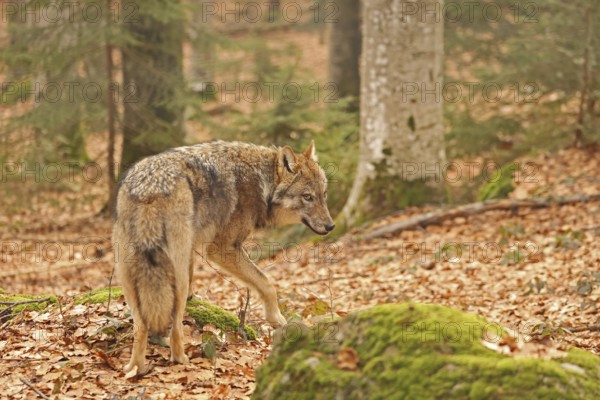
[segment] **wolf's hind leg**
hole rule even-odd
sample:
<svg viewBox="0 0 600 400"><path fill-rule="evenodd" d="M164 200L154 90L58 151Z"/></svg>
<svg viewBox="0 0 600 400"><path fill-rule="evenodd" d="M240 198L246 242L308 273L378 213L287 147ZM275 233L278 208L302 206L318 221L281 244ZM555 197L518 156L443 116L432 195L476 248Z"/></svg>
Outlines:
<svg viewBox="0 0 600 400"><path fill-rule="evenodd" d="M185 353L184 345L183 324L183 317L187 300L185 295L182 295L186 292L179 292L175 299L175 303L173 319L173 325L171 331L170 343L171 349L171 361L182 364L186 364L190 361Z"/></svg>
<svg viewBox="0 0 600 400"><path fill-rule="evenodd" d="M174 218L170 221L172 225L167 225L168 252L173 263L175 274L175 279L173 287L174 301L173 308L171 312L172 325L170 338L171 354L171 361L184 364L189 362L188 358L185 353L184 345L183 320L187 300L191 294L190 287L192 280L193 265L192 258L193 245L192 243L193 233L189 219L184 218L180 220Z"/></svg>
<svg viewBox="0 0 600 400"><path fill-rule="evenodd" d="M124 367L124 371L128 372L137 366L137 375L142 375L146 372L145 361L145 356L148 339L148 329L141 320L134 312L134 335L132 351L130 362Z"/></svg>

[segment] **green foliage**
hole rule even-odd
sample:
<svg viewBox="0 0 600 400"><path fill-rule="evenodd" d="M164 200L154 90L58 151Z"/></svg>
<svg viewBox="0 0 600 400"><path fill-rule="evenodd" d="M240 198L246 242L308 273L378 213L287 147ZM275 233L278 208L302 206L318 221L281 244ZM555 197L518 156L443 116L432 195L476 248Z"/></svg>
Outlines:
<svg viewBox="0 0 600 400"><path fill-rule="evenodd" d="M475 154L487 151L502 162L532 149L560 147L573 142L575 129L582 129L585 142L596 141L600 138L598 127L598 103L600 75L597 58L600 53L600 30L597 25L600 18L600 10L592 0L530 2L526 0L498 0L484 12L484 3L477 3L470 16L463 3L463 15L454 21L447 19L445 35L446 69L446 82L458 82L462 90L462 102L446 103L446 116L449 127L449 155ZM499 101L482 99L483 84L492 84L501 86L503 97ZM469 99L469 84L480 84L473 90L475 99ZM581 114L579 107L584 89L587 93ZM591 72L586 81L586 68Z"/></svg>
<svg viewBox="0 0 600 400"><path fill-rule="evenodd" d="M525 398L548 399L595 399L600 392L600 358L587 351L572 349L565 358L549 360L504 356L482 345L482 339L499 340L505 334L498 326L489 323L479 317L443 306L407 303L382 305L354 313L340 320L319 324L312 328L301 325L289 325L276 336L272 353L256 374L257 386L253 399L295 398L300 399L330 399L334 398L355 399L369 398L386 399L520 399ZM358 355L358 369L342 368L339 363L340 349L354 348Z"/></svg>
<svg viewBox="0 0 600 400"><path fill-rule="evenodd" d="M52 161L62 161L66 158L75 161L88 161L83 140L88 133L96 131L103 126L105 117L103 111L108 89L103 68L97 68L103 65L103 51L89 51L103 45L99 39L109 35L108 25L102 20L92 23L81 10L89 5L94 9L100 8L104 16L110 14L105 3L99 3L89 0L77 3L77 9L71 15L66 1L53 2L55 8L61 10L61 17L53 18L44 13L48 6L48 1L27 1L27 9L39 11L27 14L21 10L13 15L7 26L10 39L0 54L0 67L6 74L4 88L16 89L10 102L31 104L24 111L13 113L11 118L2 125L1 137L13 139L16 133L35 135L35 145L31 149L37 160Z"/></svg>
<svg viewBox="0 0 600 400"><path fill-rule="evenodd" d="M513 181L513 173L518 170L518 165L515 163L510 163L500 168L486 183L479 189L478 200L483 201L494 199L504 198L508 196L508 194L514 190Z"/></svg>
<svg viewBox="0 0 600 400"><path fill-rule="evenodd" d="M584 239L585 235L583 232L579 231L568 230L555 238L555 245L557 248L572 249L572 250L581 247L581 240Z"/></svg>
<svg viewBox="0 0 600 400"><path fill-rule="evenodd" d="M108 99L127 105L141 104L149 97L149 102L154 108L153 118L144 115L140 106L136 115L153 126L145 130L149 134L138 140L162 149L173 144L166 132L173 128L172 124L160 125L161 117L171 109L182 109L188 98L181 92L181 77L174 73L176 69L161 69L160 63L169 63L168 56L173 56L181 62L181 44L183 29L182 7L178 1L171 2L163 0L132 1L123 3L86 0L80 2L33 0L13 4L22 6L10 14L7 29L9 38L0 54L0 67L5 77L0 104L27 105L19 108L0 126L0 135L3 139L0 152L10 153L13 142L25 140L32 141L34 145L28 147L31 157L40 162L88 161L85 145L86 138L90 133L106 131ZM141 48L149 54L159 55L161 61L156 63L146 62L137 70L154 83L154 88L141 88L132 86L129 81L119 82L120 66L137 61L141 52L130 51ZM117 64L112 79L116 82L109 82L106 57L108 43L115 49L122 49L124 64ZM168 27L174 20L179 31L179 45L160 39L167 36ZM150 20L155 21L162 29L153 29L151 35L143 36ZM176 100L166 101L166 92L176 93Z"/></svg>
<svg viewBox="0 0 600 400"><path fill-rule="evenodd" d="M519 238L525 234L525 228L523 224L517 223L509 223L501 226L499 228L500 239L499 242L500 245L505 245L509 244L509 239Z"/></svg>

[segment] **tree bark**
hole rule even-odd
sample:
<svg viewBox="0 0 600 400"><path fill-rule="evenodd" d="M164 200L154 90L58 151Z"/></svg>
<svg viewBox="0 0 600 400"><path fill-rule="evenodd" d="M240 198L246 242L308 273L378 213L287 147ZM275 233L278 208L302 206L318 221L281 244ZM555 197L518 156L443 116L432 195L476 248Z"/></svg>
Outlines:
<svg viewBox="0 0 600 400"><path fill-rule="evenodd" d="M360 75L359 68L362 43L362 39L360 23L360 0L336 0L334 3L339 11L329 18L335 18L335 21L331 21L331 25L329 39L329 81L336 84L338 97L344 97L351 96L359 98L360 90Z"/></svg>
<svg viewBox="0 0 600 400"><path fill-rule="evenodd" d="M184 142L183 119L183 97L184 85L182 59L182 45L184 34L183 16L180 2L163 0L143 1L137 0L136 20L122 24L133 40L123 48L123 80L124 84L123 147L121 166L126 168L145 156L157 153L171 147L180 145ZM161 8L167 10L159 17ZM131 8L131 2L126 5Z"/></svg>
<svg viewBox="0 0 600 400"><path fill-rule="evenodd" d="M363 3L363 49L361 83L361 137L359 166L353 187L341 215L341 222L347 226L388 213L404 206L422 202L427 199L429 186L440 186L439 165L445 161L442 102L441 98L443 49L443 18L441 14L443 0L418 0L409 2L401 0L370 0ZM437 9L435 16L421 11ZM415 14L408 13L408 5L417 10Z"/></svg>

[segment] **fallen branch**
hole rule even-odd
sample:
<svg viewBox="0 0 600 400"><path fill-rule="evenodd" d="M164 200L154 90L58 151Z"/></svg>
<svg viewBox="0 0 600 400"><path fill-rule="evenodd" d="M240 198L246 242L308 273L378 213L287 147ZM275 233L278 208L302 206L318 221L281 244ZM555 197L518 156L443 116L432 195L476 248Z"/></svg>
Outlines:
<svg viewBox="0 0 600 400"><path fill-rule="evenodd" d="M573 333L577 333L586 331L595 332L600 332L600 325L593 325L589 326L585 326L570 328L567 330Z"/></svg>
<svg viewBox="0 0 600 400"><path fill-rule="evenodd" d="M333 276L324 278L320 278L308 281L302 281L301 284L303 285L307 285L322 282L330 282L336 280L344 280L348 279L365 278L369 276L365 274L351 274L353 275L341 276Z"/></svg>
<svg viewBox="0 0 600 400"><path fill-rule="evenodd" d="M39 396L44 399L48 400L52 400L51 399L42 393L39 389L35 388L31 382L25 378L23 377L18 378L27 386L31 389Z"/></svg>
<svg viewBox="0 0 600 400"><path fill-rule="evenodd" d="M439 224L447 220L459 217L466 217L480 214L491 211L500 210L515 210L519 208L542 208L556 205L560 206L565 205L600 200L600 194L582 195L559 198L538 198L519 200L514 200L508 199L474 203L464 205L449 209L434 211L414 216L407 219L384 226L367 233L358 237L363 240L367 240L381 237L390 234L394 234L419 227L425 227L431 225Z"/></svg>
<svg viewBox="0 0 600 400"><path fill-rule="evenodd" d="M92 263L82 263L65 262L61 263L57 263L47 267L13 271L2 274L0 274L0 278L5 278L18 276L22 275L49 272L55 272L59 270L70 268L81 267L89 267Z"/></svg>
<svg viewBox="0 0 600 400"><path fill-rule="evenodd" d="M44 302L50 300L50 296L46 298L40 299L34 299L26 300L15 302L0 302L0 305L7 305L10 307L12 307L23 304L37 303Z"/></svg>

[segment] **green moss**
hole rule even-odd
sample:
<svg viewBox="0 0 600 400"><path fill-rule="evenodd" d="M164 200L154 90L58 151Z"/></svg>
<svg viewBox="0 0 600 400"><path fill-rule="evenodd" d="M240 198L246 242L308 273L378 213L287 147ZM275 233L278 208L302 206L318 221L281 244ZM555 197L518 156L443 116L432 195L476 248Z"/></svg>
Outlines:
<svg viewBox="0 0 600 400"><path fill-rule="evenodd" d="M35 303L28 303L15 306L10 310L9 315L16 314L26 310L29 311L42 311L50 305L50 304L57 303L57 299L56 296L50 295L39 295L16 294L12 295L4 294L3 289L0 293L0 302L12 303L16 303L29 300L38 299L43 299L48 298L48 300L43 302ZM6 304L0 304L0 312L10 306Z"/></svg>
<svg viewBox="0 0 600 400"><path fill-rule="evenodd" d="M75 304L94 304L107 303L109 296L109 288L101 288L75 296ZM121 287L110 287L111 300L115 300L123 295Z"/></svg>
<svg viewBox="0 0 600 400"><path fill-rule="evenodd" d="M234 315L217 306L211 304L207 302L196 299L192 299L187 302L186 310L190 316L194 319L199 326L212 325L223 331L230 331L237 332L240 322L240 320ZM246 326L245 329L248 339L256 339L257 336L255 331L250 327Z"/></svg>
<svg viewBox="0 0 600 400"><path fill-rule="evenodd" d="M329 399L334 398L355 399L521 399L525 398L546 399L594 399L600 397L600 358L583 350L573 349L566 358L551 360L508 357L488 349L482 343L482 336L491 341L499 340L503 333L499 327L488 323L480 317L442 306L406 303L383 305L351 314L345 318L310 328L301 325L287 326L275 339L272 353L256 374L257 386L253 399ZM337 352L344 347L353 347L357 352L360 360L357 371L340 370L336 367Z"/></svg>
<svg viewBox="0 0 600 400"><path fill-rule="evenodd" d="M211 324L224 331L237 331L240 321L236 316L219 307L206 302L195 299L192 299L187 302L186 310L191 317L201 326ZM81 294L75 297L75 304L90 304L107 303L109 295L109 288L102 288ZM123 294L121 287L112 287L110 291L113 300L120 298ZM246 332L249 339L255 339L257 336L255 330L246 326Z"/></svg>

